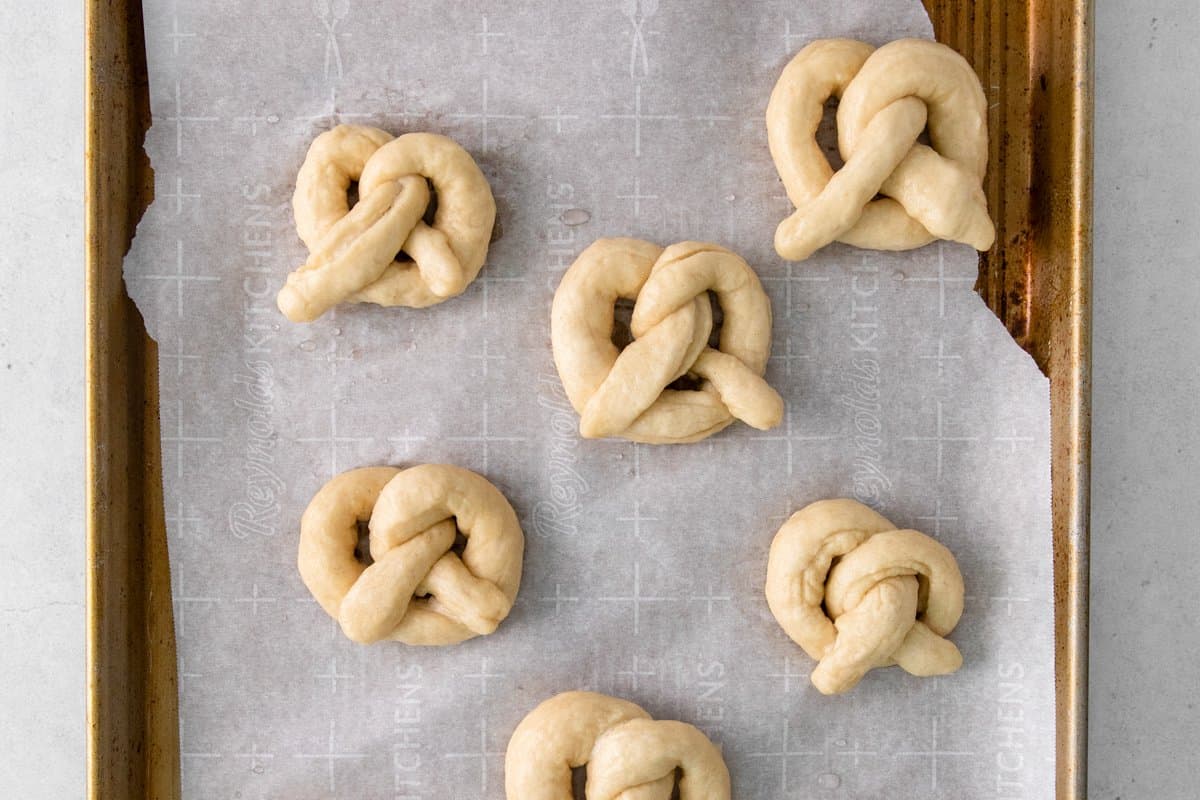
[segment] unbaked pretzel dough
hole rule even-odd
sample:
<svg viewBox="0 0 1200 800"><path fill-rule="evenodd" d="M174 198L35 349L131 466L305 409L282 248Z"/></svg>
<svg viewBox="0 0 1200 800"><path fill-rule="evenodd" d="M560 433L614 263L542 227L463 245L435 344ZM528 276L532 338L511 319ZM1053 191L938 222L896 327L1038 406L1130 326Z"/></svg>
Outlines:
<svg viewBox="0 0 1200 800"><path fill-rule="evenodd" d="M819 663L811 675L812 683L825 695L849 691L871 668L896 664L915 676L951 674L961 666L962 656L954 644L943 638L953 630L962 614L964 589L961 573L951 552L932 538L913 530L898 530L890 521L856 500L838 499L814 502L794 514L777 532L771 546L765 590L771 611L786 633Z"/></svg>
<svg viewBox="0 0 1200 800"><path fill-rule="evenodd" d="M488 182L470 155L452 139L432 133L409 133L394 139L386 131L366 126L340 125L314 139L298 175L293 205L298 235L311 252L305 264L289 275L276 300L280 309L290 321L310 322L341 302L368 302L386 306L426 307L460 294L477 276L485 260L497 210ZM437 207L432 226L422 221L430 201L430 182L437 193ZM359 202L350 209L347 192L352 181L358 181ZM394 260L402 250L411 261Z"/></svg>
<svg viewBox="0 0 1200 800"><path fill-rule="evenodd" d="M510 739L505 758L506 800L573 800L572 768L587 766L586 800L669 800L675 787L675 770L679 769L679 800L730 800L730 776L720 752L700 730L683 722L654 720L634 703L592 692L568 691L542 702L521 721Z"/></svg>
<svg viewBox="0 0 1200 800"><path fill-rule="evenodd" d="M391 638L412 645L446 645L493 632L509 613L521 580L524 537L514 510L499 490L484 478L468 470L448 465L425 464L402 470L391 467L363 467L337 475L316 493L302 517L298 561L301 578L323 609L339 622L345 635L362 644ZM359 522L368 522L371 566L364 566L355 556ZM460 557L453 550L459 532L467 540Z"/></svg>
<svg viewBox="0 0 1200 800"><path fill-rule="evenodd" d="M569 400L581 417L580 432L584 438L620 437L646 443L676 443L702 440L739 419L758 429L768 429L780 423L784 401L762 378L770 352L772 316L769 300L752 268L735 253L712 243L682 242L663 249L649 242L628 238L600 239L585 249L564 275L553 299L551 336L555 362ZM612 341L615 303L621 298L636 300L631 325L634 340L620 352ZM708 291L715 293L724 315L718 348L707 346L713 323ZM701 380L698 390L679 390L666 388L685 374Z"/></svg>
<svg viewBox="0 0 1200 800"><path fill-rule="evenodd" d="M833 241L879 250L907 250L941 239L963 242L983 251L991 247L995 236L981 184L988 163L987 102L978 78L964 58L948 46L927 40L901 39L875 49L863 42L845 39L817 40L801 50L784 69L772 93L766 115L769 149L795 211L776 228L775 249L786 260L802 260ZM828 98L841 97L837 112L838 145L844 164L835 174L815 138ZM918 138L927 128L930 146L919 143Z"/></svg>

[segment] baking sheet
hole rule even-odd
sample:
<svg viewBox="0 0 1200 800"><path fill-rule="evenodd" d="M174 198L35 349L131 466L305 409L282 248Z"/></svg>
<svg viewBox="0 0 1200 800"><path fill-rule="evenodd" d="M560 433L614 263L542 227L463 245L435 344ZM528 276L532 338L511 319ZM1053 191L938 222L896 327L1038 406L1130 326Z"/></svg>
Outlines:
<svg viewBox="0 0 1200 800"><path fill-rule="evenodd" d="M770 247L774 226L790 210L767 153L762 116L771 86L790 54L811 39L842 34L878 42L931 32L920 3L642 3L411 4L324 2L258 6L149 3L145 6L154 124L147 138L158 198L141 222L126 270L130 290L160 346L164 473L178 644L184 797L503 797L503 751L514 724L543 697L568 688L597 688L699 726L723 747L739 797L922 795L1050 798L1054 732L1047 383L972 291L976 254L953 244L893 255L832 246L804 264L783 264ZM739 251L760 273L775 305L775 349L767 376L789 403L786 424L765 434L737 425L700 445L661 447L580 440L549 356L549 303L561 272L593 238L610 235L713 240ZM513 613L495 635L444 650L352 645L310 599L294 568L298 515L330 474L364 464L451 461L487 474L518 508L527 538L524 582ZM346 306L311 326L291 325L274 310L274 291L305 254L292 229L289 194L311 137L340 121L451 134L474 154L496 191L502 233L480 278L462 297L424 311ZM895 521L934 534L958 555L968 587L965 615L954 635L967 663L954 677L918 680L894 669L872 672L851 695L824 699L806 681L811 662L776 626L761 595L768 544L787 513L821 496L859 496ZM563 222L573 208L588 212L585 224Z"/></svg>

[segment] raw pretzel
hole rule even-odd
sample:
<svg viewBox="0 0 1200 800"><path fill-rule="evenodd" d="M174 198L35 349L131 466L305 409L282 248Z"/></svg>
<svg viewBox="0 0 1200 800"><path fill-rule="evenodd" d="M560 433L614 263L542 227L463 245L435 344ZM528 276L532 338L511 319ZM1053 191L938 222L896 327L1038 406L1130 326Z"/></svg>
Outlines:
<svg viewBox="0 0 1200 800"><path fill-rule="evenodd" d="M506 800L573 800L571 769L587 765L586 800L669 800L675 785L676 768L680 771L679 800L728 800L731 791L729 774L720 752L700 730L684 722L652 720L645 711L633 703L593 692L570 691L546 700L524 718L510 738L505 761Z"/></svg>
<svg viewBox="0 0 1200 800"><path fill-rule="evenodd" d="M990 248L995 237L981 184L987 165L987 102L975 72L957 52L933 41L901 39L877 48L855 40L835 39L815 41L801 50L784 69L772 93L766 115L768 142L774 162L795 210L775 231L775 249L786 260L802 260L834 240L878 250L907 250L940 239L963 242L983 251ZM835 174L815 138L828 98L841 97L837 112L838 144L844 164ZM931 147L917 142L927 127Z"/></svg>
<svg viewBox="0 0 1200 800"><path fill-rule="evenodd" d="M617 436L640 442L669 443L698 441L726 427L736 418L762 430L779 424L784 402L763 378L771 343L771 304L752 268L736 254L715 244L684 242L665 248L636 239L601 239L586 248L566 272L556 292L552 310L552 341L554 358L567 395L581 417L580 432L586 438ZM617 299L636 300L631 325L634 340L620 352L611 341ZM718 349L707 346L713 323L707 291L715 292L724 315ZM679 390L666 388L685 374L701 379L699 390Z"/></svg>
<svg viewBox="0 0 1200 800"><path fill-rule="evenodd" d="M474 280L484 263L495 218L495 203L488 182L470 155L450 138L430 133L409 133L396 138L381 130L367 126L341 125L315 138L298 175L293 207L298 234L311 253L306 263L289 275L277 298L278 307L292 322L311 321L341 302L369 302L387 306L426 307L460 294ZM422 221L431 199L427 179L437 192L437 208L432 226ZM359 202L350 209L347 194L351 181L358 181ZM401 250L413 260L394 261Z"/></svg>
<svg viewBox="0 0 1200 800"><path fill-rule="evenodd" d="M766 591L769 608L786 633L819 663L810 679L823 694L837 694L851 689L871 668L898 664L912 675L927 676L955 672L963 660L954 644L943 638L952 631L962 614L964 586L956 561L947 548L926 535L912 530L899 530L884 517L852 499L819 500L795 513L779 530L770 547Z"/></svg>
<svg viewBox="0 0 1200 800"><path fill-rule="evenodd" d="M298 561L301 577L322 608L339 622L345 635L362 644L390 638L413 645L447 645L494 631L511 609L521 579L524 538L514 510L499 490L481 476L455 465L420 465L404 470L388 467L359 468L337 475L316 493L302 517ZM359 522L369 522L371 566L364 566L355 557ZM461 558L452 551L459 532L467 539Z"/></svg>

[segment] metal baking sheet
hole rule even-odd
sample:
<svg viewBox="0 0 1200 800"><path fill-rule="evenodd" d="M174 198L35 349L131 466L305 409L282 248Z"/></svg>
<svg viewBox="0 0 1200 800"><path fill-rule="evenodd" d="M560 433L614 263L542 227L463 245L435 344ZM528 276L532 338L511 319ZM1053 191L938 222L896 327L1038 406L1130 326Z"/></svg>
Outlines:
<svg viewBox="0 0 1200 800"><path fill-rule="evenodd" d="M109 4L89 6L89 168L88 175L90 535L91 796L171 796L177 786L173 711L174 683L157 472L157 429L154 418L154 353L121 291L119 260L146 195L147 171L136 149L146 112L135 10ZM1003 5L949 4L930 8L939 36L971 57L1008 117L1007 127L1029 131L1026 159L1001 159L1002 187L1011 208L1026 208L1024 225L1019 212L982 265L981 292L1051 376L1054 396L1056 581L1059 642L1059 797L1082 797L1083 670L1086 636L1086 365L1089 184L1088 142L1089 90L1087 8L1076 4L1033 5L1019 15ZM996 302L996 287L1008 285L1004 303ZM1013 61L1011 53L1028 44L1028 52ZM988 184L994 209L997 186Z"/></svg>

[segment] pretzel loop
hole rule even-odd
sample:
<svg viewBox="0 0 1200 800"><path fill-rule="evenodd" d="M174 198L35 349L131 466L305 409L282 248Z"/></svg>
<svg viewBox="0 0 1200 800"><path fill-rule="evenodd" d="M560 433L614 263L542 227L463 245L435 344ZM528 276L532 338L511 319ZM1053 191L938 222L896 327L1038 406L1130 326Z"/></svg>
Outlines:
<svg viewBox="0 0 1200 800"><path fill-rule="evenodd" d="M912 39L897 40L875 50L858 40L819 40L803 48L785 68L772 93L767 112L768 143L778 171L796 211L777 227L774 246L782 258L801 261L834 240L870 249L906 250L940 239L963 242L983 251L990 247L995 237L981 184L987 161L986 99L974 71L956 51L935 42ZM839 150L845 165L835 173L814 138L829 98L840 97L837 116ZM917 142L927 129L932 147Z"/></svg>
<svg viewBox="0 0 1200 800"><path fill-rule="evenodd" d="M699 729L679 721L652 720L644 710L632 703L592 692L569 691L544 701L521 721L510 739L504 763L507 800L572 800L572 769L587 766L586 799L591 800L670 800L677 770L680 774L678 785L680 800L728 800L731 791L729 773L719 750Z"/></svg>
<svg viewBox="0 0 1200 800"><path fill-rule="evenodd" d="M769 301L754 271L735 253L713 244L683 242L664 249L635 239L604 239L587 247L565 275L556 293L552 313L552 338L555 360L568 397L581 416L580 431L585 438L615 436L652 443L697 441L739 419L761 430L775 426L782 416L782 399L762 378L770 348L771 311ZM620 352L611 342L615 303L622 298L635 301L630 328L635 339ZM718 348L707 346L714 322L707 292L715 293L724 315ZM669 389L671 383L688 374L701 382L698 389Z"/></svg>
<svg viewBox="0 0 1200 800"><path fill-rule="evenodd" d="M281 311L292 321L311 321L340 302L369 302L383 305L428 306L462 293L483 266L495 217L495 203L487 182L470 155L452 140L432 133L409 133L395 139L382 130L364 126L340 125L314 139L298 176L293 206L298 234L310 251L308 261L289 276L277 299ZM431 201L430 184L437 193L437 207L432 226L422 221ZM347 195L351 182L358 181L359 201L351 210ZM402 250L411 261L393 260Z"/></svg>
<svg viewBox="0 0 1200 800"><path fill-rule="evenodd" d="M509 613L520 582L524 538L511 505L495 487L476 473L446 465L422 465L401 471L388 467L355 469L335 477L316 494L302 518L299 559L300 574L313 595L352 640L366 644L390 638L410 644L452 644L474 636L492 633ZM365 567L355 558L359 522L368 522L372 563ZM467 540L460 557L453 549L459 532Z"/></svg>
<svg viewBox="0 0 1200 800"><path fill-rule="evenodd" d="M958 669L963 661L957 648L945 638L961 618L964 592L962 576L952 555L943 545L915 530L898 530L885 518L860 503L845 499L820 501L798 511L780 529L770 549L766 594L771 611L789 636L819 663L810 679L826 695L850 690L871 668L898 664L909 673L920 676L947 674Z"/></svg>

